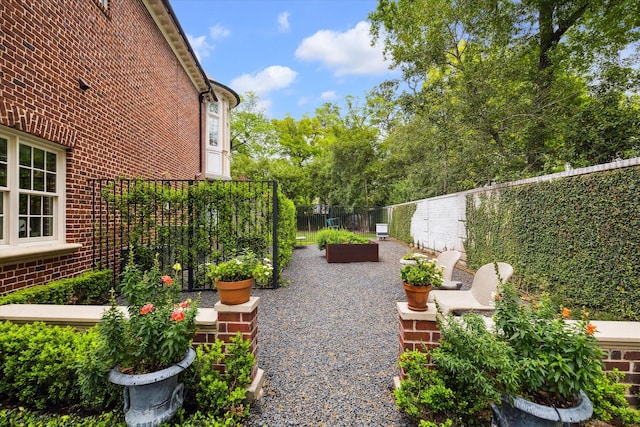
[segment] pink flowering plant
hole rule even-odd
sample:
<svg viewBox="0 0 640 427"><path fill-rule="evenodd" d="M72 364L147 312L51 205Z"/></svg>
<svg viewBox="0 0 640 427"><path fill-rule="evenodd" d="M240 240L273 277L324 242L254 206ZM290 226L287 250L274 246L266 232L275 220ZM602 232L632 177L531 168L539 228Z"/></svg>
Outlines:
<svg viewBox="0 0 640 427"><path fill-rule="evenodd" d="M195 332L195 320L199 301L181 300L181 285L170 275L161 274L157 259L150 270L143 272L133 261L133 255L130 255L129 261L123 273L122 284L122 292L128 303L128 317L117 307L113 295L111 307L103 316L98 329L104 341L107 359L112 365L117 365L122 372L137 374L152 372L169 366L183 359L193 339ZM180 272L181 267L178 263L173 266L174 273Z"/></svg>

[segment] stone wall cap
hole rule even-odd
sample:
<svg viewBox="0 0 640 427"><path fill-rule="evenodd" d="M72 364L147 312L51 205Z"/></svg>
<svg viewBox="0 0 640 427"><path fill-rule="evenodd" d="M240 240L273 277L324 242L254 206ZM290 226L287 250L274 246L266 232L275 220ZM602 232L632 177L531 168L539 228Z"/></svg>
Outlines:
<svg viewBox="0 0 640 427"><path fill-rule="evenodd" d="M408 306L407 302L397 302L397 308L399 315L402 320L412 320L433 321L435 322L437 318L437 312L435 304L429 302L427 306L428 307L427 311L422 312L410 310Z"/></svg>
<svg viewBox="0 0 640 427"><path fill-rule="evenodd" d="M232 313L250 313L256 310L258 306L260 301L260 297L250 297L249 301L245 303L234 305L228 305L218 302L213 306L217 312Z"/></svg>

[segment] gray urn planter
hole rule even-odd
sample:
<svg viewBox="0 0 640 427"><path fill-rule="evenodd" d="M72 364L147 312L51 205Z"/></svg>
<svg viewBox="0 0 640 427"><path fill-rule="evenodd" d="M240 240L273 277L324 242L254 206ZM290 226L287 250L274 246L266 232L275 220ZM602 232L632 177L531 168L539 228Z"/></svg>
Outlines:
<svg viewBox="0 0 640 427"><path fill-rule="evenodd" d="M561 426L588 420L593 415L593 409L591 401L585 393L581 390L577 405L569 408L558 408L541 405L518 397L510 396L503 396L500 409L496 405L492 405L493 419L493 425L500 427L542 427Z"/></svg>
<svg viewBox="0 0 640 427"><path fill-rule="evenodd" d="M108 378L112 383L124 386L124 404L125 420L128 426L135 427L146 427L157 426L173 417L184 402L184 383L178 383L178 375L189 367L195 359L196 354L191 346L187 351L185 358L176 364L159 371L145 374L133 375L121 373L117 367L113 368Z"/></svg>

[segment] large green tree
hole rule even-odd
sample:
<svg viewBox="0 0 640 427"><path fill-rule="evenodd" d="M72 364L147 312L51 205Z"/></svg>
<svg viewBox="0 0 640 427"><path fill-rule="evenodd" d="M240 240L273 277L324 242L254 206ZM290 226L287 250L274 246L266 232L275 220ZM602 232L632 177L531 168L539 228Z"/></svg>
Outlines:
<svg viewBox="0 0 640 427"><path fill-rule="evenodd" d="M384 38L386 55L403 71L404 80L413 92L404 106L417 116L433 121L433 105L440 104L440 128L444 120L449 129L456 128L457 139L451 138L450 143L461 146L457 153L468 153L474 146L483 151L474 156L483 164L498 163L491 168L494 179L509 179L515 176L536 174L547 171L576 158L578 147L569 126L582 112L589 94L589 83L598 79L598 68L638 39L639 2L629 0L582 0L568 1L546 0L467 0L452 2L448 0L380 0L376 9L370 16L373 37ZM441 138L445 132L441 129L438 133ZM612 157L612 151L602 157Z"/></svg>

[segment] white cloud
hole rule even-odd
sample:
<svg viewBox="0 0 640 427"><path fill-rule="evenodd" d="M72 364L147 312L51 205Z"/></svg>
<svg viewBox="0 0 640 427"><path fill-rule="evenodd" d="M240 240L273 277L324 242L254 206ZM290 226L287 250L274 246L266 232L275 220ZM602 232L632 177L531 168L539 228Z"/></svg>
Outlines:
<svg viewBox="0 0 640 427"><path fill-rule="evenodd" d="M209 31L210 33L211 38L215 40L225 38L229 36L230 34L230 30L219 24L214 25L216 26L211 27Z"/></svg>
<svg viewBox="0 0 640 427"><path fill-rule="evenodd" d="M205 35L195 37L187 33L187 38L190 44L199 60L203 58L209 57L210 51L214 49L214 46L207 43Z"/></svg>
<svg viewBox="0 0 640 427"><path fill-rule="evenodd" d="M350 75L379 75L388 72L389 62L383 59L383 47L380 42L371 47L370 24L361 20L355 27L344 32L340 32L328 30L321 30L303 40L296 50L296 57L305 61L314 61L321 62L324 67L333 70L336 76Z"/></svg>
<svg viewBox="0 0 640 427"><path fill-rule="evenodd" d="M308 97L303 97L298 99L297 104L299 106L303 106L309 103L310 102L310 98Z"/></svg>
<svg viewBox="0 0 640 427"><path fill-rule="evenodd" d="M281 32L286 32L290 29L290 24L288 19L290 15L289 12L283 12L278 15L278 31Z"/></svg>
<svg viewBox="0 0 640 427"><path fill-rule="evenodd" d="M255 92L258 96L262 97L274 90L278 90L289 86L296 79L297 72L288 67L280 66L269 66L256 74L243 74L230 82L230 86L239 93L245 93L249 91Z"/></svg>
<svg viewBox="0 0 640 427"><path fill-rule="evenodd" d="M325 91L321 93L320 98L324 101L330 101L334 100L338 98L337 93L333 90L328 90L330 91Z"/></svg>

